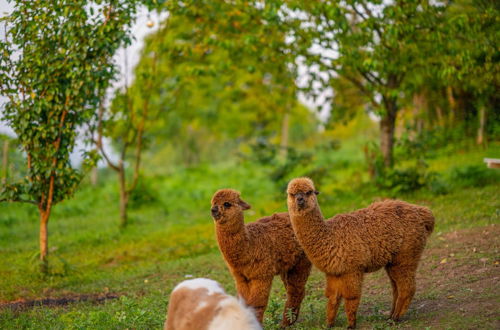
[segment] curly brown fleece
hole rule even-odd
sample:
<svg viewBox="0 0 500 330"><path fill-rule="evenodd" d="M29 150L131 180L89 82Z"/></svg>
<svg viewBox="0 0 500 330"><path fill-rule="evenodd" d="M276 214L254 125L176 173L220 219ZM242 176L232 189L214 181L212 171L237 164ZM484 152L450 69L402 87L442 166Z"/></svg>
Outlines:
<svg viewBox="0 0 500 330"><path fill-rule="evenodd" d="M344 298L349 327L354 329L356 322L356 313L360 302L363 274L385 267L393 288L393 299L391 318L397 320L405 313L415 292L415 275L419 261L427 239L434 227L434 217L428 208L410 204L402 201L390 200L375 203L366 208L345 214L339 214L325 222L318 204L314 183L309 178L298 178L291 181L288 186L288 209L294 231L302 247L313 264L322 271L326 273L327 285L325 294L328 298L327 321L329 326L333 326L340 301Z"/></svg>
<svg viewBox="0 0 500 330"><path fill-rule="evenodd" d="M243 211L250 208L248 204L241 200L239 192L229 189L224 189L216 192L212 199L212 215L215 223L218 245L228 267L235 280L238 293L247 303L255 309L258 320L262 323L263 315L267 305L273 278L279 274L287 290L287 299L283 316L282 326L287 326L292 324L296 321L305 292L305 286L312 266L298 242L295 236L287 213L280 213L262 218L255 222L245 225Z"/></svg>

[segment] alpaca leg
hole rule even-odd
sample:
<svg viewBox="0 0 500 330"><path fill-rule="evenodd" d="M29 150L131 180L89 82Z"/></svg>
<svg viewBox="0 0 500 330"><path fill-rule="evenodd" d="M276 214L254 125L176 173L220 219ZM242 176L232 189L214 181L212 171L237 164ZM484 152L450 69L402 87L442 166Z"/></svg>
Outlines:
<svg viewBox="0 0 500 330"><path fill-rule="evenodd" d="M391 316L394 312L398 295L397 286L395 281L391 276L391 274L389 270L389 267L386 267L386 270L392 287L393 297L392 305L390 314Z"/></svg>
<svg viewBox="0 0 500 330"><path fill-rule="evenodd" d="M292 325L297 320L300 310L300 306L305 294L305 286L310 273L311 265L308 259L304 256L294 267L285 274L280 275L286 288L287 294L287 299L283 315L282 326L286 327Z"/></svg>
<svg viewBox="0 0 500 330"><path fill-rule="evenodd" d="M391 317L393 320L398 321L402 315L406 312L415 293L416 287L415 279L416 265L400 265L396 266L392 266L388 271L391 278L395 281L397 289L397 299Z"/></svg>
<svg viewBox="0 0 500 330"><path fill-rule="evenodd" d="M272 278L267 278L265 279L253 279L249 281L249 288L248 297L244 299L248 305L252 307L255 311L256 316L260 323L262 323L265 310L266 310L269 295L272 283Z"/></svg>
<svg viewBox="0 0 500 330"><path fill-rule="evenodd" d="M342 288L343 284L340 278L335 276L329 275L327 273L327 284L325 294L328 299L327 310L327 323L328 327L333 327L334 325L337 313L341 301L342 295L341 297Z"/></svg>
<svg viewBox="0 0 500 330"><path fill-rule="evenodd" d="M342 276L343 288L342 292L342 296L345 300L345 308L347 316L348 322L348 328L352 329L356 327L356 316L358 307L360 302L362 286L363 277L363 273L350 273Z"/></svg>
<svg viewBox="0 0 500 330"><path fill-rule="evenodd" d="M237 274L234 274L235 282L237 291L239 296L244 300L247 305L249 305L248 298L249 300L250 294L250 280L244 277Z"/></svg>

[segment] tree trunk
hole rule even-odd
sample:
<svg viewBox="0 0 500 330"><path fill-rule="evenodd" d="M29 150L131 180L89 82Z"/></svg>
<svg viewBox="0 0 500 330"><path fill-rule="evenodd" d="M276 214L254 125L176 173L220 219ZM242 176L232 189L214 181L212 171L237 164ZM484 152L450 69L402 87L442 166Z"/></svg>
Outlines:
<svg viewBox="0 0 500 330"><path fill-rule="evenodd" d="M449 124L451 127L455 120L455 114L457 105L456 104L456 100L453 94L453 90L451 86L448 86L446 89L446 93L448 101L450 108Z"/></svg>
<svg viewBox="0 0 500 330"><path fill-rule="evenodd" d="M477 135L477 139L476 141L478 145L484 145L486 141L485 137L486 117L486 110L484 105L481 105L478 110L479 110L479 126Z"/></svg>
<svg viewBox="0 0 500 330"><path fill-rule="evenodd" d="M384 165L388 168L392 167L393 163L393 150L394 140L395 124L397 112L397 105L395 99L384 99L385 108L386 112L382 118L380 122L380 132L381 130L380 138L381 138L380 142L381 150L384 161Z"/></svg>
<svg viewBox="0 0 500 330"><path fill-rule="evenodd" d="M8 176L8 165L9 161L8 161L9 141L5 139L3 147L2 167L3 171L2 176L2 185L6 185Z"/></svg>
<svg viewBox="0 0 500 330"><path fill-rule="evenodd" d="M122 164L120 164L118 175L119 175L120 193L120 226L121 228L125 228L127 226L128 218L127 210L128 206L128 194L126 186L125 169L122 162Z"/></svg>
<svg viewBox="0 0 500 330"><path fill-rule="evenodd" d="M289 112L287 108L284 114L282 123L281 136L280 147L280 151L279 155L283 160L287 158L288 145L289 135Z"/></svg>
<svg viewBox="0 0 500 330"><path fill-rule="evenodd" d="M426 104L427 106L426 98L423 92L419 92L421 93L415 93L413 96L413 115L415 131L416 136L418 136L422 133L423 129L424 122L422 118L422 114L425 112Z"/></svg>
<svg viewBox="0 0 500 330"><path fill-rule="evenodd" d="M90 175L90 179L91 185L96 186L98 182L98 167L96 166L92 168Z"/></svg>
<svg viewBox="0 0 500 330"><path fill-rule="evenodd" d="M46 211L43 207L39 207L40 221L40 231L39 235L40 251L40 270L42 274L48 274L48 222L50 215L50 209Z"/></svg>
<svg viewBox="0 0 500 330"><path fill-rule="evenodd" d="M435 109L438 121L438 126L442 127L444 126L443 124L445 120L444 119L443 113L441 108L438 104Z"/></svg>

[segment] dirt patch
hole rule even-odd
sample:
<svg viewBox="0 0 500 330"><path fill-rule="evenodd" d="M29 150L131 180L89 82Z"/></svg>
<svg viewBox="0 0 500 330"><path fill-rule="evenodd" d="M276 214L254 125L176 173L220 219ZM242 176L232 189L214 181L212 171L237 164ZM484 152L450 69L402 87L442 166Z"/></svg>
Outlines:
<svg viewBox="0 0 500 330"><path fill-rule="evenodd" d="M51 298L50 297L38 299L29 300L21 299L15 301L0 303L0 309L10 309L16 311L20 311L38 306L51 307L58 307L67 305L72 303L83 302L101 303L110 300L119 298L121 296L119 294L109 293L103 293L99 294L71 294L63 297Z"/></svg>

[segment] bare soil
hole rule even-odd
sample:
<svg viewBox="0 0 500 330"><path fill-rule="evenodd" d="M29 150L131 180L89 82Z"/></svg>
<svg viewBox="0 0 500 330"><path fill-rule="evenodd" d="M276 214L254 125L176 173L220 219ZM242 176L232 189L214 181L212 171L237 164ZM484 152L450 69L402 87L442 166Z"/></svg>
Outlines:
<svg viewBox="0 0 500 330"><path fill-rule="evenodd" d="M39 306L52 307L58 307L67 305L73 303L79 302L83 302L102 303L108 300L120 298L120 295L112 293L88 294L76 294L72 293L65 296L56 298L50 297L29 300L21 299L14 301L0 303L0 309L5 309L9 308L15 311L20 311Z"/></svg>

